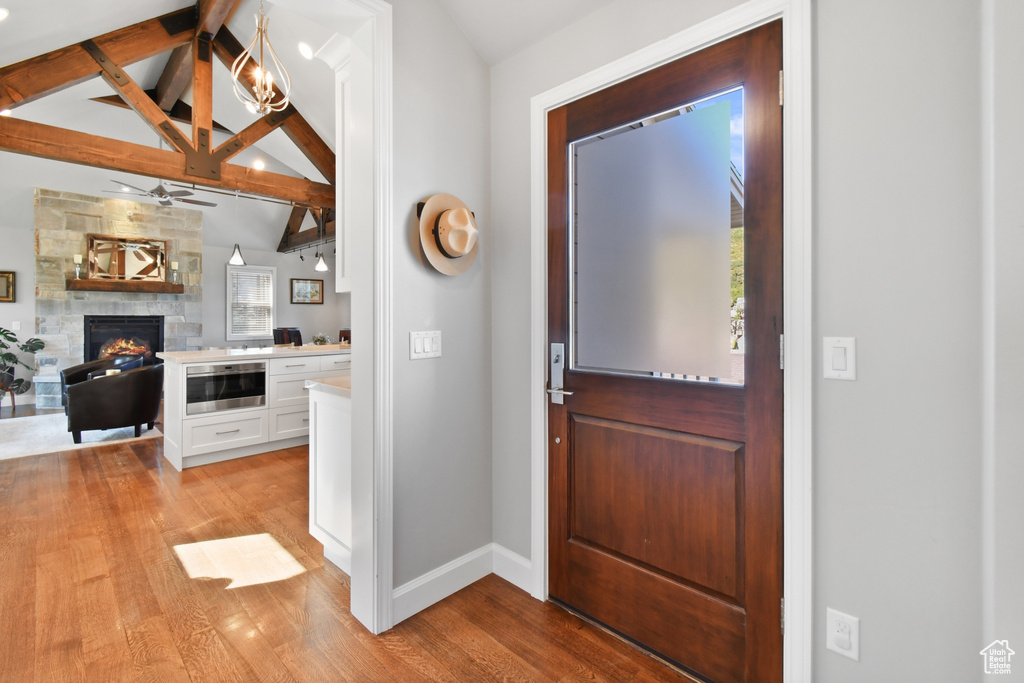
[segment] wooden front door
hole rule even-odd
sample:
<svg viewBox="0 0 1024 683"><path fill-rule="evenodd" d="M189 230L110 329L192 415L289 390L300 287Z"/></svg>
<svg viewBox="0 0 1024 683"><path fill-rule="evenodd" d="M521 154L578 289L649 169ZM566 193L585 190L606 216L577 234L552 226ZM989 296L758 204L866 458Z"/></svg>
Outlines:
<svg viewBox="0 0 1024 683"><path fill-rule="evenodd" d="M551 111L548 118L550 404L549 409L549 595L704 678L721 682L781 680L783 370L779 367L782 324L782 112L779 93L782 28L777 20ZM636 139L651 168L605 150ZM676 147L672 126L722 135L728 142L705 140L701 133ZM671 206L684 213L707 197L711 207L693 219L678 219ZM707 156L714 171L695 171L680 158ZM668 192L668 200L653 198L654 191ZM698 349L711 339L707 358Z"/></svg>

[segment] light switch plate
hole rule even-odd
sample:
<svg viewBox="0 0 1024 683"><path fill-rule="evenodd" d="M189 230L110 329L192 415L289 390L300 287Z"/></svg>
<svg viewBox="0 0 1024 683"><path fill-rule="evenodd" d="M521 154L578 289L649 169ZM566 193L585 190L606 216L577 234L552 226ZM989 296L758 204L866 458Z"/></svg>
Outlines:
<svg viewBox="0 0 1024 683"><path fill-rule="evenodd" d="M441 331L418 331L414 332L410 332L410 360L441 357Z"/></svg>
<svg viewBox="0 0 1024 683"><path fill-rule="evenodd" d="M823 366L823 376L827 379L856 380L856 342L854 337L824 337L822 358Z"/></svg>

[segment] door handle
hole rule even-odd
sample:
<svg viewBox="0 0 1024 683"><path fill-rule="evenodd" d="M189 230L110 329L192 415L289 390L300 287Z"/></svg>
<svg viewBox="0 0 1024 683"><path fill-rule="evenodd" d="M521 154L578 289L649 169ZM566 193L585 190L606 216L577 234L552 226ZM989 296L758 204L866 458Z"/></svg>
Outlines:
<svg viewBox="0 0 1024 683"><path fill-rule="evenodd" d="M547 390L553 404L563 404L563 397L567 395L572 395L572 392L567 392L563 390L564 384L564 370L565 366L564 355L564 343L551 343L550 348L550 358L549 385L551 388Z"/></svg>

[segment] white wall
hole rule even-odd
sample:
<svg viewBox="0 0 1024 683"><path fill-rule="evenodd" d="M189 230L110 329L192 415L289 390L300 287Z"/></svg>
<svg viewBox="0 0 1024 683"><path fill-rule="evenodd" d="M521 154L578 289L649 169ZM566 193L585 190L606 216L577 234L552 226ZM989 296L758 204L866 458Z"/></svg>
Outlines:
<svg viewBox="0 0 1024 683"><path fill-rule="evenodd" d="M1024 640L1024 583L1020 582L1024 565L1024 495L1024 460L1021 456L1024 439L1024 394L1019 387L1024 374L1024 355L1019 348L1019 340L1024 338L1024 317L1020 300L1024 279L1020 256L1024 255L1024 206L1021 201L1024 174L1020 161L1024 156L1024 133L1020 125L1020 112L1024 110L1024 91L1020 86L1020 75L1024 70L1024 44L1018 32L1024 24L1024 5L1016 0L990 0L984 4L988 21L983 38L985 65L990 69L982 99L986 136L984 143L986 210L984 272L986 288L985 297L986 404L989 418L986 422L984 507L985 617L983 644L1005 638L1019 654ZM1011 680L1024 680L1024 664L1013 663L1016 674Z"/></svg>
<svg viewBox="0 0 1024 683"><path fill-rule="evenodd" d="M490 262L497 257L487 219L489 212L489 94L487 69L437 0L394 0L394 235L393 271L394 453L394 584L396 588L427 572L491 542L491 417ZM455 194L476 212L481 233L479 257L467 273L454 277L440 275L429 266L419 246L415 204L438 192ZM409 331L441 330L443 358L409 361Z"/></svg>
<svg viewBox="0 0 1024 683"><path fill-rule="evenodd" d="M335 258L332 244L327 244L324 258L331 270L327 272L314 271L313 250L305 250L305 261L300 261L298 253L286 254L242 248L243 257L248 265L276 266L275 327L299 327L304 343L309 343L313 335L319 333L328 334L336 342L339 329L350 327L350 297L349 293L339 294L334 291ZM232 253L232 248L203 245L203 341L206 346L237 345L244 342L226 340L226 264ZM290 299L290 278L315 279L323 280L324 304L291 304Z"/></svg>
<svg viewBox="0 0 1024 683"><path fill-rule="evenodd" d="M979 14L977 3L961 0L945 3L940 13L927 1L855 3L821 0L815 4L815 333L858 336L859 376L857 382L816 381L813 410L815 435L814 672L819 681L967 680L980 677L981 621L981 462L981 316ZM737 4L729 1L692 3L620 0L492 68L492 221L494 247L492 325L495 394L493 406L494 541L529 557L529 480L529 98ZM826 605L861 617L861 661L857 663L825 651L823 634Z"/></svg>

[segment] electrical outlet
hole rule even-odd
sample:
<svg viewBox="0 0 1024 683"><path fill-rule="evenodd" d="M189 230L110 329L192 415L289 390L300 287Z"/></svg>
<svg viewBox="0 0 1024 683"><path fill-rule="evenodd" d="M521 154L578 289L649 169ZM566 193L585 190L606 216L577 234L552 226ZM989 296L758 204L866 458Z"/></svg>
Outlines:
<svg viewBox="0 0 1024 683"><path fill-rule="evenodd" d="M827 607L826 630L826 647L830 650L859 662L859 618L841 612Z"/></svg>

